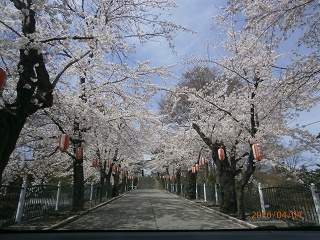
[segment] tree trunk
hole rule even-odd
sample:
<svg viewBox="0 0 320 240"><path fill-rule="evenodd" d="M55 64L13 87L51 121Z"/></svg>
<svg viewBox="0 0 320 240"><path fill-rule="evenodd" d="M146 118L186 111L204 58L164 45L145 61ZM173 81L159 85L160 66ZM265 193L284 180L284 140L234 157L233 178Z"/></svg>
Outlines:
<svg viewBox="0 0 320 240"><path fill-rule="evenodd" d="M73 190L73 206L72 210L75 212L82 211L84 207L84 183L83 164L83 160L74 160L73 167L74 172L73 179L74 183Z"/></svg>
<svg viewBox="0 0 320 240"><path fill-rule="evenodd" d="M246 219L245 214L244 197L243 193L244 191L244 187L240 186L237 186L240 184L237 184L236 192L237 198L237 218L243 220L245 220Z"/></svg>
<svg viewBox="0 0 320 240"><path fill-rule="evenodd" d="M232 214L236 213L237 209L236 193L235 186L235 182L234 177L232 172L227 171L222 171L224 172L221 172L219 177L220 189L219 194L220 200L219 198L220 207L220 211L224 213L231 214Z"/></svg>
<svg viewBox="0 0 320 240"><path fill-rule="evenodd" d="M243 194L245 186L247 185L252 174L254 173L255 169L254 158L252 150L252 146L250 143L250 148L251 150L249 154L249 159L246 170L243 174L243 176L241 180L237 182L236 186L237 200L237 217L242 220L245 220L246 216L245 215L244 196Z"/></svg>
<svg viewBox="0 0 320 240"><path fill-rule="evenodd" d="M188 171L188 198L191 199L196 199L196 173L192 173L191 171Z"/></svg>
<svg viewBox="0 0 320 240"><path fill-rule="evenodd" d="M105 178L106 172L105 174L106 168L106 162L105 160L103 164L100 164L100 190L99 199L101 203L102 201L102 199L105 192ZM98 155L99 159L100 159L100 154Z"/></svg>
<svg viewBox="0 0 320 240"><path fill-rule="evenodd" d="M165 189L165 182L164 178L161 178L161 185L162 189Z"/></svg>
<svg viewBox="0 0 320 240"><path fill-rule="evenodd" d="M107 174L105 175L106 185L107 197L108 197L112 196L111 181L110 183L112 171L112 167L110 167Z"/></svg>
<svg viewBox="0 0 320 240"><path fill-rule="evenodd" d="M181 181L180 177L181 179L181 170L179 169L176 174L177 184L177 191L176 191L178 195L181 195L181 188L180 187Z"/></svg>
<svg viewBox="0 0 320 240"><path fill-rule="evenodd" d="M26 119L26 116L25 118L21 118L18 116L13 115L5 110L6 109L1 109L0 112L0 167L0 185L2 181L2 175L7 164L8 164L9 158L11 154L14 150L21 131L25 123Z"/></svg>
<svg viewBox="0 0 320 240"><path fill-rule="evenodd" d="M11 104L5 103L4 108L0 110L0 182L1 184L3 171L8 163L10 155L14 150L21 131L28 117L40 109L52 106L53 100L52 92L53 88L47 71L45 65L42 53L39 52L38 49L33 49L31 44L32 40L31 38L29 43L26 44L23 49L20 49L20 59L16 69L19 69L19 80L16 89L16 101ZM33 11L31 2L25 3L20 1L15 3L15 7L20 10L23 17L22 25L22 29L24 36L29 38L36 30L35 12ZM33 103L38 101L38 104ZM34 81L35 78L38 81Z"/></svg>
<svg viewBox="0 0 320 240"><path fill-rule="evenodd" d="M121 192L122 193L126 192L125 191L125 187L127 182L127 179L125 175L122 177Z"/></svg>
<svg viewBox="0 0 320 240"><path fill-rule="evenodd" d="M115 197L119 195L119 184L120 176L117 172L116 174L113 174L114 178L114 184L112 194L113 197Z"/></svg>
<svg viewBox="0 0 320 240"><path fill-rule="evenodd" d="M224 161L220 161L218 157L218 149L224 144L216 142L214 143L202 132L200 128L197 124L193 123L193 127L202 139L212 150L212 158L214 162L217 167L217 172L219 177L220 189L219 193L220 199L219 201L220 205L220 211L224 213L233 214L237 213L237 203L235 185L235 170L228 160L227 155ZM224 152L226 150L224 146Z"/></svg>

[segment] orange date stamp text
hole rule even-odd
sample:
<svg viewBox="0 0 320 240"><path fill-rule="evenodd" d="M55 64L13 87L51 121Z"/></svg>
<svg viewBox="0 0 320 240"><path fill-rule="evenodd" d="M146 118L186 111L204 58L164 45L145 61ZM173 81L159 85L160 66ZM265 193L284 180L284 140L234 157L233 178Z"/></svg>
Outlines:
<svg viewBox="0 0 320 240"><path fill-rule="evenodd" d="M251 218L254 219L258 219L262 218L269 219L292 219L294 220L303 218L303 214L302 211L268 211L264 212L260 211L252 211L252 215Z"/></svg>

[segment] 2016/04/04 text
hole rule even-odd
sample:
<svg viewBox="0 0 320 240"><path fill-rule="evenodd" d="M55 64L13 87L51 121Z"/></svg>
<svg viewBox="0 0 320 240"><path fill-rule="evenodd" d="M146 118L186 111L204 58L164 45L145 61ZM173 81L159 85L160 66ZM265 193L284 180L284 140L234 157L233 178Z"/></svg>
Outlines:
<svg viewBox="0 0 320 240"><path fill-rule="evenodd" d="M264 218L273 219L292 219L294 220L299 218L302 219L302 211L292 211L286 212L288 211L276 211L272 212L270 211L266 212L256 211L252 211L252 215L253 214L251 218L254 219Z"/></svg>

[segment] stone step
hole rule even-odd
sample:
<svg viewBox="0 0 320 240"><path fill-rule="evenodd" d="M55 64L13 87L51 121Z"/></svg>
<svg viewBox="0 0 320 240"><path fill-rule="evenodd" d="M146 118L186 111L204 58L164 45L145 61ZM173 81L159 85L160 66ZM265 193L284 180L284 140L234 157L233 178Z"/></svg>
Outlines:
<svg viewBox="0 0 320 240"><path fill-rule="evenodd" d="M138 186L139 189L150 189L155 188L155 178L153 177L139 177Z"/></svg>

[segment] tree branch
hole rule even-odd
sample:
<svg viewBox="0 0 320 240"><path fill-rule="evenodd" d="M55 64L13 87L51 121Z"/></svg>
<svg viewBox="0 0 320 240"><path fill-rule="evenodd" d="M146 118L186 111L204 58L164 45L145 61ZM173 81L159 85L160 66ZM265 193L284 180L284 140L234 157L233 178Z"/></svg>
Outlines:
<svg viewBox="0 0 320 240"><path fill-rule="evenodd" d="M70 37L54 37L56 38L52 38L44 40L38 41L42 43L47 43L53 41L59 41L63 40L70 39ZM90 36L82 37L78 36L75 36L71 37L71 39L76 40L91 40L95 38L96 37Z"/></svg>
<svg viewBox="0 0 320 240"><path fill-rule="evenodd" d="M55 79L52 84L52 88L54 88L58 82L60 78L67 69L75 63L79 62L82 59L91 52L90 50L88 51L83 55L79 58L72 61L65 66L63 70L59 73Z"/></svg>
<svg viewBox="0 0 320 240"><path fill-rule="evenodd" d="M75 155L71 153L67 151L66 150L67 155L69 155L72 159L77 160L75 156L73 156Z"/></svg>
<svg viewBox="0 0 320 240"><path fill-rule="evenodd" d="M13 32L19 36L20 37L22 37L17 31L2 21L0 19L0 23L1 23L8 28Z"/></svg>
<svg viewBox="0 0 320 240"><path fill-rule="evenodd" d="M59 148L58 146L57 146L54 151L47 156L48 157L50 157L56 153Z"/></svg>
<svg viewBox="0 0 320 240"><path fill-rule="evenodd" d="M52 117L50 115L48 112L49 111L44 110L44 112L46 115L47 116L48 116L59 129L62 133L65 133L66 132L62 127L59 122Z"/></svg>
<svg viewBox="0 0 320 240"><path fill-rule="evenodd" d="M213 144L211 140L212 139L210 139L207 137L205 135L200 129L200 127L195 123L193 123L192 126L193 128L198 134L201 138L207 145L208 146L211 148Z"/></svg>
<svg viewBox="0 0 320 240"><path fill-rule="evenodd" d="M196 97L201 99L206 102L212 105L220 111L224 112L225 114L230 116L232 119L238 123L241 122L233 116L232 113L220 107L214 103L208 100L203 97L202 97L196 93L193 93Z"/></svg>
<svg viewBox="0 0 320 240"><path fill-rule="evenodd" d="M22 10L22 9L26 8L26 4L23 2L19 0L11 0L12 3L14 3L14 5L18 10Z"/></svg>

